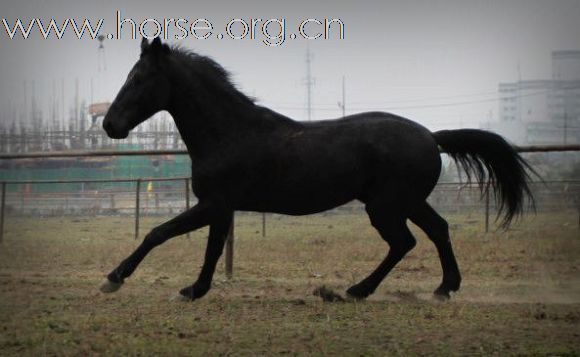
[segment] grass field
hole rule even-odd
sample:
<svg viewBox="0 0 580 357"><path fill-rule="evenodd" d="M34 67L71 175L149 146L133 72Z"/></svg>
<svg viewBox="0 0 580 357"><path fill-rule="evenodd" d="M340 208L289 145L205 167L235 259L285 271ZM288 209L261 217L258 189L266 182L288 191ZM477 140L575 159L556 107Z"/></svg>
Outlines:
<svg viewBox="0 0 580 357"><path fill-rule="evenodd" d="M103 295L97 289L103 277L139 243L133 239L132 217L7 218L4 242L0 246L0 355L242 355L300 354L329 355L445 355L449 354L504 355L580 355L580 232L577 212L529 216L508 232L483 233L481 217L464 215L447 216L452 227L452 239L463 276L462 289L447 302L437 302L430 294L442 278L435 247L413 226L419 243L366 302L325 303L311 294L316 287L326 285L341 293L352 284L366 276L384 257L387 247L363 215L321 215L299 218L269 216L267 237L262 237L260 215L239 214L236 219L234 279L225 279L222 261L215 276L213 288L206 297L193 303L170 302L169 298L182 287L194 281L201 266L207 229L174 239L153 252L116 295ZM143 234L164 218L144 218L142 225Z"/></svg>

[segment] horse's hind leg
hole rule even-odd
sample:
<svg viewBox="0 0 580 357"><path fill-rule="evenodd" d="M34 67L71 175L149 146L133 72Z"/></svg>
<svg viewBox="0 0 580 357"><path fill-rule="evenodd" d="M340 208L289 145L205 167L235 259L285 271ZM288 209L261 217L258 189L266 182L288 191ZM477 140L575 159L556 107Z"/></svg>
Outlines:
<svg viewBox="0 0 580 357"><path fill-rule="evenodd" d="M351 287L347 290L347 294L358 299L366 298L368 295L372 294L382 281L394 267L415 245L416 241L409 230L406 224L406 219L401 206L392 204L394 202L375 201L371 204L367 204L366 209L372 224L378 231L383 239L389 244L390 248L386 257L376 269L366 278L357 284Z"/></svg>
<svg viewBox="0 0 580 357"><path fill-rule="evenodd" d="M425 203L416 210L411 213L409 217L411 221L421 228L435 245L438 251L443 272L443 279L441 284L434 292L435 296L441 298L450 298L450 291L456 291L460 288L461 278L458 266L452 247L449 234L447 221L439 215L426 201Z"/></svg>

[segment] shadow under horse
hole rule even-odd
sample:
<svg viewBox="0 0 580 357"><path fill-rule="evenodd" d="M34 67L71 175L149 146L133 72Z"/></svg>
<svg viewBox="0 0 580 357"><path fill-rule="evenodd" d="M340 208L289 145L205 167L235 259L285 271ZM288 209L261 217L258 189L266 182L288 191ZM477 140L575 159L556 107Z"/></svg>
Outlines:
<svg viewBox="0 0 580 357"><path fill-rule="evenodd" d="M117 291L151 250L171 238L209 225L209 235L202 269L196 282L180 290L180 298L194 300L203 296L209 291L216 266L223 249L234 211L270 212L291 215L307 215L331 209L356 199L364 203L370 221L390 247L385 258L369 276L347 290L347 295L359 299L369 296L399 261L415 246L416 241L406 224L409 219L424 231L437 248L443 272L442 282L433 294L446 299L460 287L461 278L450 240L447 222L425 201L437 183L441 169L440 148L457 161L471 178L476 179L483 191L493 189L503 226L507 227L514 217L522 213L526 196L531 197L529 182L532 170L512 146L497 134L477 129L446 130L433 133L417 123L389 113L377 112L362 113L335 120L298 122L259 105L235 88L225 70L213 60L178 47L171 47L156 38L150 43L144 39L141 44L141 54L105 117L102 125L110 138L125 139L131 130L157 112L165 110L171 114L191 157L192 189L198 200L197 205L151 230L137 249L109 274L101 287L102 292Z"/></svg>

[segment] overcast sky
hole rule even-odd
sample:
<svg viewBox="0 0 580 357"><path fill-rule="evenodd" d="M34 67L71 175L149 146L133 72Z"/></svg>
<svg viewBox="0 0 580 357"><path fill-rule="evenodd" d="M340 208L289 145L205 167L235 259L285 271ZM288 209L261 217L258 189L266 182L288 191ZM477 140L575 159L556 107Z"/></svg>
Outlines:
<svg viewBox="0 0 580 357"><path fill-rule="evenodd" d="M112 1L108 0L76 1L23 0L0 3L0 15L12 26L19 17L26 26L32 18L40 18L45 25L53 17L60 25L67 18L74 18L80 23L85 17L96 23L101 17L104 21L101 33L112 33L115 29L117 11L139 23L145 19L183 18L192 21L199 18L209 19L216 28L208 40L189 38L171 41L212 57L229 70L241 90L258 98L260 103L299 120L306 119L305 56L307 44L314 55L311 69L316 81L313 91L314 119L340 117L341 83L343 75L346 79L346 113L374 110L388 110L421 122L433 129L478 126L481 121L497 119L497 86L499 82L517 80L519 71L522 79L551 78L551 50L580 49L580 0L470 0L332 1L287 1L282 5L267 1L248 1L232 4L221 1ZM34 79L37 96L46 109L55 83L60 96L60 81L64 78L67 106L72 104L74 79L79 78L81 96L89 102L92 77L94 100L112 100L139 54L139 40L129 40L129 32L124 32L125 40L105 40L106 71L98 70L98 42L87 38L78 41L70 27L63 39L43 39L36 26L26 41L19 34L12 41L0 23L0 120L13 120L5 114L9 105L20 108L23 101L24 81L28 81L29 94ZM265 46L260 35L254 40L217 39L217 34L225 33L225 24L233 18L241 18L249 23L252 18L286 18L286 42L276 47ZM345 26L345 38L324 40L289 39L291 34L297 34L298 22L310 18L340 18ZM180 34L174 28L172 34Z"/></svg>

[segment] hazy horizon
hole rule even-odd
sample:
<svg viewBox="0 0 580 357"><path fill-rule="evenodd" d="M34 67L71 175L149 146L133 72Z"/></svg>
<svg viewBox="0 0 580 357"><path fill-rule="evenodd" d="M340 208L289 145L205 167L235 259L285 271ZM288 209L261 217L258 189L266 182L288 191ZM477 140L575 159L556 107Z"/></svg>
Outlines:
<svg viewBox="0 0 580 357"><path fill-rule="evenodd" d="M432 129L477 126L484 121L497 120L497 88L499 82L551 78L551 51L580 49L580 0L537 1L523 0L499 1L405 1L325 2L313 4L305 1L274 5L258 1L230 5L219 2L196 4L185 1L168 1L164 4L101 0L90 2L36 0L0 5L2 16L12 27L18 17L26 24L31 18L54 19L61 22L68 18L104 19L103 33L111 33L115 25L115 11L120 10L125 18L131 18L138 22L148 18L210 19L216 27L214 33L223 32L223 25L233 18L286 18L288 36L295 32L298 21L310 18L340 18L345 26L345 38L324 40L287 39L280 47L269 47L259 40L218 40L214 35L206 40L168 40L213 58L232 73L234 81L243 92L257 98L259 103L298 120L306 120L305 56L307 44L314 56L311 68L316 82L313 88L313 119L339 117L342 113L337 103L342 100L342 76L346 78L346 114L374 110L387 110L420 122ZM0 29L0 120L11 122L10 108L22 109L25 80L29 98L33 80L37 97L46 115L55 85L59 97L61 81L65 83L66 107L73 105L75 77L79 80L80 99L90 102L90 82L93 78L93 101L112 100L138 56L140 39L104 40L106 70L99 69L97 40L77 40L71 30L61 39L43 39L36 28L27 41L18 36L11 40L2 25Z"/></svg>

